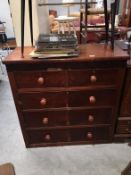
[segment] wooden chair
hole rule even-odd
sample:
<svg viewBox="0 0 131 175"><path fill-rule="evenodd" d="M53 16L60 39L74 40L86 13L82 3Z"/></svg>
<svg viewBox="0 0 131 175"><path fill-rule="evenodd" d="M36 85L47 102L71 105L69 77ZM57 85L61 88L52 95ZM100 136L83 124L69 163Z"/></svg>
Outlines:
<svg viewBox="0 0 131 175"><path fill-rule="evenodd" d="M15 171L14 166L10 163L5 163L7 164L0 165L0 175L15 175Z"/></svg>
<svg viewBox="0 0 131 175"><path fill-rule="evenodd" d="M107 8L107 0L103 0L104 7L102 8L98 8L98 9L94 7L91 8L91 6L95 6L93 5L97 4L97 1L94 1L88 2L88 0L85 0L85 7L81 6L80 13L80 43L82 43L82 38L86 38L84 39L87 40L87 34L89 30L89 27L92 31L96 31L95 27L96 28L102 28L100 29L105 28L102 30L106 31L106 41L108 41L108 37L109 23L109 12ZM104 14L105 18L105 24L103 25L96 25L92 26L91 24L91 27L88 23L88 15L96 15L98 14Z"/></svg>
<svg viewBox="0 0 131 175"><path fill-rule="evenodd" d="M86 41L87 40L86 35L87 37L88 28L102 28L103 26L105 33L106 44L107 42L108 44L109 36L109 14L110 12L111 23L111 27L110 31L111 35L111 48L114 49L114 45L115 31L115 17L117 10L118 6L118 2L119 1L115 0L112 2L111 3L111 9L112 10L108 11L107 6L107 0L103 0L103 9L98 10L94 9L95 10L90 9L89 5L92 3L93 4L97 2L97 0L93 2L92 0L89 4L88 0L85 0L85 9L86 10L82 11L81 10L80 23L80 44L82 41L82 37L84 37ZM95 14L104 14L105 18L105 24L102 26L100 25L96 26L98 25L92 26L88 26L87 22L88 20L88 15L93 15ZM84 11L85 16L85 21L83 25L83 13ZM82 32L84 31L84 33ZM84 27L84 30L83 29Z"/></svg>

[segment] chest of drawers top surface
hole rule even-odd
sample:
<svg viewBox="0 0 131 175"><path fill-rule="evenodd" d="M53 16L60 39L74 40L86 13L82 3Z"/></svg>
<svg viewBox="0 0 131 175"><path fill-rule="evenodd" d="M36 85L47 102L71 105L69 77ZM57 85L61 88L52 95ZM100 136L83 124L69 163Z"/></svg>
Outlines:
<svg viewBox="0 0 131 175"><path fill-rule="evenodd" d="M114 52L111 48L110 45L98 44L88 44L86 45L80 45L80 56L78 57L63 58L59 59L60 58L48 59L32 59L29 55L33 49L30 47L26 47L25 49L24 58L21 57L21 55L20 48L16 48L3 62L6 64L23 63L40 63L40 64L44 62L45 63L52 62L50 63L59 62L88 62L97 61L95 62L104 61L109 61L126 60L130 57L127 54L117 47L115 47Z"/></svg>

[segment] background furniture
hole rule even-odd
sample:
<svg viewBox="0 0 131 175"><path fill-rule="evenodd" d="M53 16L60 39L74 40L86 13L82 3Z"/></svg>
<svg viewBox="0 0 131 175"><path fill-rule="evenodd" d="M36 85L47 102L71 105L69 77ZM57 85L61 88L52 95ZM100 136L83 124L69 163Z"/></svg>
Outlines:
<svg viewBox="0 0 131 175"><path fill-rule="evenodd" d="M131 141L131 65L128 65L126 72L124 85L123 89L122 98L121 102L120 111L117 123L115 139L118 140L126 140L130 139Z"/></svg>
<svg viewBox="0 0 131 175"><path fill-rule="evenodd" d="M130 45L125 44L125 40L116 41L116 44L122 49L129 54L130 58L127 63L127 67L126 71L125 78L123 86L122 99L121 98L120 110L118 114L118 119L117 123L116 130L115 140L117 141L122 140L120 141L130 140L131 142L131 104L130 106L131 102L131 36L130 33L127 40L130 44Z"/></svg>
<svg viewBox="0 0 131 175"><path fill-rule="evenodd" d="M5 163L7 164L0 165L0 174L3 175L15 175L15 171L14 166L10 163Z"/></svg>
<svg viewBox="0 0 131 175"><path fill-rule="evenodd" d="M29 55L33 48L25 48L25 58L21 58L20 49L18 48L3 61L6 65L11 86L14 97L16 107L24 138L26 146L27 147L50 146L57 145L84 144L105 143L111 143L113 140L115 132L115 128L117 117L118 106L120 102L120 98L126 66L127 54L118 48L115 48L113 52L109 45L107 46L100 44L80 45L80 56L75 58L49 59L32 59Z"/></svg>
<svg viewBox="0 0 131 175"><path fill-rule="evenodd" d="M78 18L76 17L72 17L68 16L68 17L65 16L61 17L63 16L56 18L53 19L58 22L58 34L62 33L63 34L68 33L66 34L70 34L73 33L76 37L76 31L74 23Z"/></svg>
<svg viewBox="0 0 131 175"><path fill-rule="evenodd" d="M23 58L24 54L23 56L24 51L24 32L25 16L25 0L21 0L21 53ZM117 0L116 0L112 3L111 7L112 11L111 9L111 22L112 20L111 25L111 46L113 50L114 48L114 33L115 25L114 27L115 23L115 16L117 9ZM33 30L32 21L33 23L32 18L32 0L28 0L29 4L29 12L30 26L30 30L32 45L33 47ZM42 3L38 4L40 6L38 7L45 5L63 5L63 3ZM81 2L77 2L71 3L69 3L73 5L77 4L82 5L80 4L85 4L87 8L88 3L89 5L90 3L86 0L85 3ZM107 9L108 8L104 8L105 12L105 18L107 19L108 15L107 14ZM106 37L108 36L108 25L106 25ZM105 7L107 7L107 0L104 0L104 3ZM106 20L106 24L107 24L107 22L108 20ZM67 4L69 4L68 2ZM65 4L66 6L66 3Z"/></svg>
<svg viewBox="0 0 131 175"><path fill-rule="evenodd" d="M127 27L131 27L131 1L129 0L123 0L124 2L123 3L122 14L121 21L121 25Z"/></svg>
<svg viewBox="0 0 131 175"><path fill-rule="evenodd" d="M119 14L119 23L117 27L117 30L120 36L121 41L123 39L124 41L127 37L127 32L131 30L131 1L129 0L121 0L120 2L121 6L122 6L120 11Z"/></svg>
<svg viewBox="0 0 131 175"><path fill-rule="evenodd" d="M2 67L2 59L4 56L2 52L4 49L7 49L8 52L10 49L7 43L7 38L5 30L4 22L5 24L5 22L0 21L0 66L2 74L4 74L4 71Z"/></svg>
<svg viewBox="0 0 131 175"><path fill-rule="evenodd" d="M90 29L97 28L105 28L106 34L106 40L108 40L109 20L109 15L107 7L107 0L103 0L104 6L101 10L100 8L98 9L94 8L96 7L91 8L90 6L91 6L97 3L97 1L93 1L89 3L91 4L88 4L88 0L85 0L85 4L84 8L82 4L82 8L80 10L80 43L82 43L82 38L86 38L84 39L86 43L87 42L88 30L88 28L92 28ZM105 20L104 25L89 25L88 18L89 15L95 15L98 14L104 14L105 18Z"/></svg>

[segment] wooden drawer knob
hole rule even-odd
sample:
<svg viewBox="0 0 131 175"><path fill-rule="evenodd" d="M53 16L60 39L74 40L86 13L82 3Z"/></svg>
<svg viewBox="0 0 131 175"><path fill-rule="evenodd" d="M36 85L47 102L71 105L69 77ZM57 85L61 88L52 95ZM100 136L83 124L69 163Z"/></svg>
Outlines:
<svg viewBox="0 0 131 175"><path fill-rule="evenodd" d="M89 99L90 103L92 104L96 103L96 99L95 96L90 96Z"/></svg>
<svg viewBox="0 0 131 175"><path fill-rule="evenodd" d="M131 133L131 130L128 128L126 128L126 131L129 133Z"/></svg>
<svg viewBox="0 0 131 175"><path fill-rule="evenodd" d="M44 98L42 98L40 102L40 104L44 106L45 104L46 106L47 100Z"/></svg>
<svg viewBox="0 0 131 175"><path fill-rule="evenodd" d="M93 83L95 83L97 81L97 77L95 75L91 75L90 77L90 81Z"/></svg>
<svg viewBox="0 0 131 175"><path fill-rule="evenodd" d="M48 125L49 120L46 116L44 119L43 117L42 123L46 125L47 123Z"/></svg>
<svg viewBox="0 0 131 175"><path fill-rule="evenodd" d="M88 121L91 122L95 121L94 120L94 116L90 115L88 117Z"/></svg>
<svg viewBox="0 0 131 175"><path fill-rule="evenodd" d="M46 134L44 138L46 141L50 141L51 139L51 138L50 134Z"/></svg>
<svg viewBox="0 0 131 175"><path fill-rule="evenodd" d="M90 139L94 138L93 137L93 134L90 132L87 133L87 138Z"/></svg>
<svg viewBox="0 0 131 175"><path fill-rule="evenodd" d="M43 77L39 77L37 81L39 83L37 84L43 85L45 80L44 79Z"/></svg>

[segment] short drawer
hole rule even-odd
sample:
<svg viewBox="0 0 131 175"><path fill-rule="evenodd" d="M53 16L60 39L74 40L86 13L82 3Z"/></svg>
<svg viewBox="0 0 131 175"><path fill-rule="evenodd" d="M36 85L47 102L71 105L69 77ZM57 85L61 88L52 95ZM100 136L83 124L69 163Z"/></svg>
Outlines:
<svg viewBox="0 0 131 175"><path fill-rule="evenodd" d="M56 142L54 143L59 142L67 142L68 140L69 134L68 136L68 131L66 130L60 130L54 129L56 130L34 130L28 131L28 138L29 144L42 143L51 143Z"/></svg>
<svg viewBox="0 0 131 175"><path fill-rule="evenodd" d="M96 109L80 110L73 110L69 111L69 117L70 125L88 125L103 124L111 124L112 120L112 110L111 108L107 109L109 108L105 109Z"/></svg>
<svg viewBox="0 0 131 175"><path fill-rule="evenodd" d="M66 85L66 75L65 71L43 71L39 72L35 71L28 71L24 72L18 72L14 73L14 77L16 82L17 87L20 88L35 88L52 87L65 87Z"/></svg>
<svg viewBox="0 0 131 175"><path fill-rule="evenodd" d="M117 129L116 130L117 134L131 134L131 118L129 119L128 117L127 119L125 118L126 119L123 118L118 120Z"/></svg>
<svg viewBox="0 0 131 175"><path fill-rule="evenodd" d="M103 140L107 141L105 140L110 140L110 127L88 127L88 128L72 129L70 132L70 136L72 141L96 141Z"/></svg>
<svg viewBox="0 0 131 175"><path fill-rule="evenodd" d="M36 109L53 108L66 107L67 103L66 92L48 92L44 93L40 92L38 93L25 93L19 94L19 102L21 105L23 109Z"/></svg>
<svg viewBox="0 0 131 175"><path fill-rule="evenodd" d="M79 91L69 92L68 98L69 102L69 106L71 107L86 106L109 106L107 105L111 106L115 104L116 102L116 90L92 90L88 91Z"/></svg>
<svg viewBox="0 0 131 175"><path fill-rule="evenodd" d="M25 112L23 113L25 126L28 127L42 127L57 126L63 126L67 125L68 119L67 115L67 111L40 111L38 112Z"/></svg>
<svg viewBox="0 0 131 175"><path fill-rule="evenodd" d="M71 70L68 72L69 86L81 86L98 85L113 85L117 84L120 71L121 70L115 69L97 69L93 70L89 69L90 70Z"/></svg>

